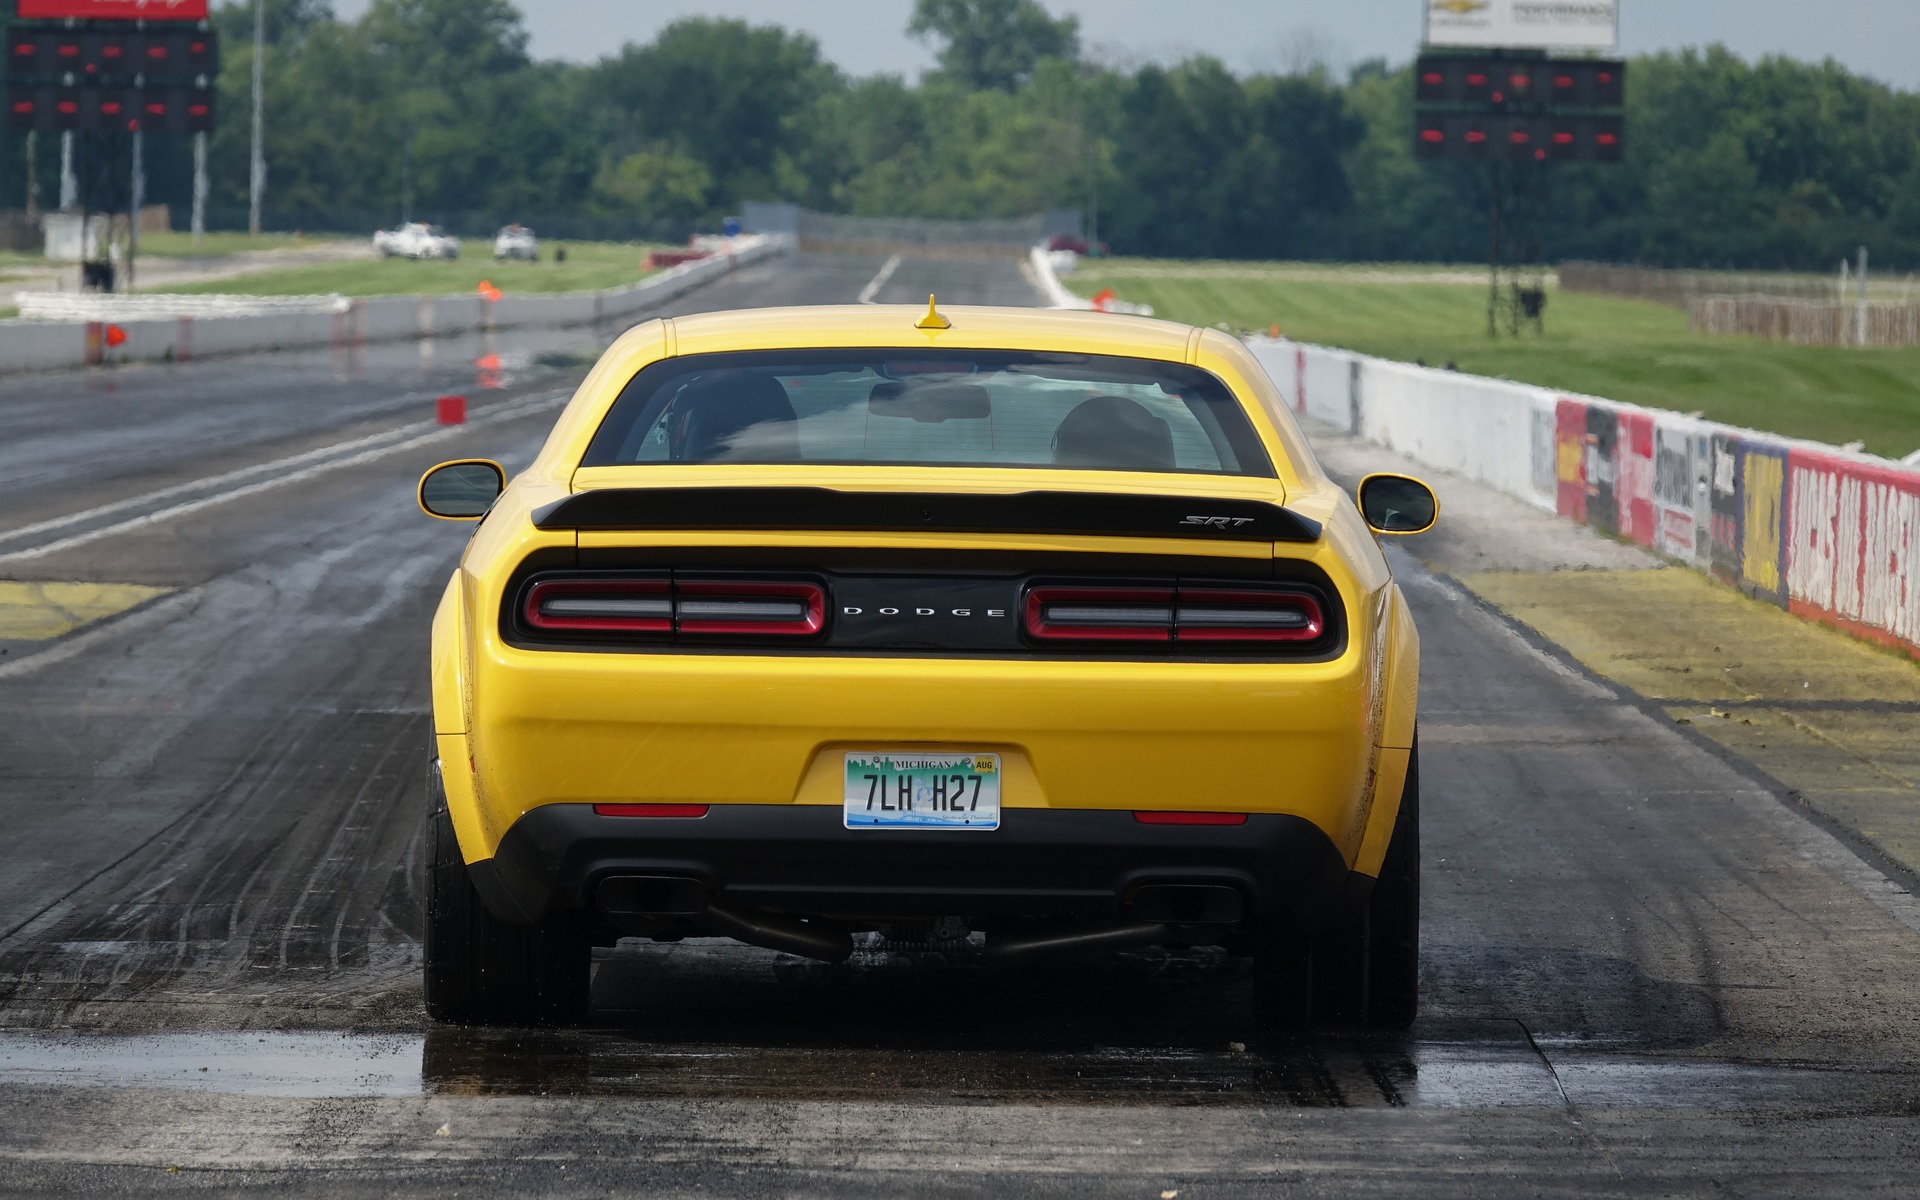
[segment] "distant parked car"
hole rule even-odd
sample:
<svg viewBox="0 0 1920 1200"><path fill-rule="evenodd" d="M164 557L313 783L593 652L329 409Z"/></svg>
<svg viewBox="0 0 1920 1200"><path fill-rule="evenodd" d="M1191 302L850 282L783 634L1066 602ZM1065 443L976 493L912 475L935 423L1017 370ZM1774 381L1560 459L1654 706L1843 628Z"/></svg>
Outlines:
<svg viewBox="0 0 1920 1200"><path fill-rule="evenodd" d="M382 257L402 257L416 260L427 259L458 259L460 252L459 240L441 227L417 222L407 222L390 231L377 231L373 236L374 250Z"/></svg>
<svg viewBox="0 0 1920 1200"><path fill-rule="evenodd" d="M539 261L539 244L533 230L516 223L501 228L497 234L494 246L494 260L521 259L529 261Z"/></svg>

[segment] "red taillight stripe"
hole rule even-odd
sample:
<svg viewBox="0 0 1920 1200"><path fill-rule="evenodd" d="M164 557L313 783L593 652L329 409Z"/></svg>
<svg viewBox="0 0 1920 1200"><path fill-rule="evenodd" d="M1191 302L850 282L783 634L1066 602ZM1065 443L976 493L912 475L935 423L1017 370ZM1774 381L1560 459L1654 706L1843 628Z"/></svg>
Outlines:
<svg viewBox="0 0 1920 1200"><path fill-rule="evenodd" d="M700 818L706 816L711 806L703 804L647 803L629 804L594 804L595 815L618 817L661 818Z"/></svg>
<svg viewBox="0 0 1920 1200"><path fill-rule="evenodd" d="M661 578L620 580L550 580L535 584L528 592L523 614L528 625L538 630L561 632L593 632L668 633L673 627L669 580Z"/></svg>
<svg viewBox="0 0 1920 1200"><path fill-rule="evenodd" d="M1319 600L1305 592L1244 589L1045 586L1029 590L1023 610L1028 636L1041 641L1206 642L1313 641L1325 632L1326 618Z"/></svg>
<svg viewBox="0 0 1920 1200"><path fill-rule="evenodd" d="M525 624L536 632L607 633L706 636L812 637L824 630L826 618L825 590L817 584L803 581L676 580L664 576L632 578L545 579L529 587L520 613Z"/></svg>
<svg viewBox="0 0 1920 1200"><path fill-rule="evenodd" d="M1180 589L1176 614L1176 641L1313 641L1325 630L1324 616L1318 602L1306 593L1209 590Z"/></svg>
<svg viewBox="0 0 1920 1200"><path fill-rule="evenodd" d="M673 585L675 616L679 633L697 635L813 636L825 626L825 593L818 585L802 582L676 581Z"/></svg>
<svg viewBox="0 0 1920 1200"><path fill-rule="evenodd" d="M1247 824L1248 814L1242 813L1163 811L1134 811L1135 822L1152 825L1223 826L1234 826Z"/></svg>
<svg viewBox="0 0 1920 1200"><path fill-rule="evenodd" d="M1077 587L1041 587L1030 590L1025 603L1026 628L1033 637L1051 640L1172 641L1173 588Z"/></svg>

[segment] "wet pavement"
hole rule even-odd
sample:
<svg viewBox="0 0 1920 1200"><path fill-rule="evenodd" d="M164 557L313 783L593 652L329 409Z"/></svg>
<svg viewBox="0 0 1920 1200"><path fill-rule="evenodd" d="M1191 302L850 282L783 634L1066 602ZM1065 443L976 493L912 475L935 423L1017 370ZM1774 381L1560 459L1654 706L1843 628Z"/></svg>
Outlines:
<svg viewBox="0 0 1920 1200"><path fill-rule="evenodd" d="M0 1194L599 1195L1845 1195L1910 1189L1920 1127L1920 907L1902 883L1790 807L1770 778L1709 747L1402 553L1394 560L1423 630L1424 1015L1406 1036L1271 1036L1252 1023L1246 962L1213 951L1140 951L1012 969L965 949L910 954L870 945L835 967L710 940L623 944L602 954L587 1028L543 1031L430 1028L420 1012L419 957L427 618L467 531L418 517L410 490L424 465L469 453L524 465L602 331L557 331L502 344L499 388L477 387L471 346L387 347L343 375L327 356L280 356L0 382L0 580L139 585L130 609L79 631L0 643ZM684 308L853 299L882 261L801 258L750 269L678 302ZM879 299L1030 302L1014 265L903 261ZM466 427L433 426L431 399L461 385L474 401ZM1496 522L1464 522L1475 538L1509 537Z"/></svg>

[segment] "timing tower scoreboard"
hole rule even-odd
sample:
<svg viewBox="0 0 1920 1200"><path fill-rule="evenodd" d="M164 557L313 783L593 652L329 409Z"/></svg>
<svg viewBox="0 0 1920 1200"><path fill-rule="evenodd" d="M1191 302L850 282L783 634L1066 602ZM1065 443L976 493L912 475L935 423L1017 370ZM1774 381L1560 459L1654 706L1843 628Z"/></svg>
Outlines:
<svg viewBox="0 0 1920 1200"><path fill-rule="evenodd" d="M215 79L219 66L218 37L208 24L206 0L19 0L20 19L9 24L5 37L5 103L12 128L45 132L129 130L182 133L211 131L215 120Z"/></svg>
<svg viewBox="0 0 1920 1200"><path fill-rule="evenodd" d="M1618 60L1560 60L1520 51L1470 51L1424 53L1415 65L1415 153L1422 158L1609 162L1622 160L1625 148L1624 91L1627 64Z"/></svg>
<svg viewBox="0 0 1920 1200"><path fill-rule="evenodd" d="M1425 11L1425 46L1415 66L1415 153L1421 158L1508 161L1619 161L1625 150L1624 91L1627 64L1609 54L1619 43L1619 0L1422 0Z"/></svg>

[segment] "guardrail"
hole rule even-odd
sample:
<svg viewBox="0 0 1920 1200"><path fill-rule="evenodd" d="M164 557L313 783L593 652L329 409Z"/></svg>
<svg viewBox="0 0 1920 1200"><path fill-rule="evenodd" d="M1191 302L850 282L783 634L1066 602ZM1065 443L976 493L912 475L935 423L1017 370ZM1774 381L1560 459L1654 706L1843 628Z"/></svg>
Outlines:
<svg viewBox="0 0 1920 1200"><path fill-rule="evenodd" d="M132 294L22 291L14 293L20 319L43 322L131 321L187 317L200 318L251 316L293 312L344 312L352 302L339 294L295 296L254 296L219 294Z"/></svg>
<svg viewBox="0 0 1920 1200"><path fill-rule="evenodd" d="M1920 658L1920 469L1869 455L1597 398L1438 370L1280 339L1253 337L1249 343L1294 412L1329 423L1432 467L1460 475L1727 581L1789 611Z"/></svg>
<svg viewBox="0 0 1920 1200"><path fill-rule="evenodd" d="M182 316L144 318L111 323L96 319L60 323L20 319L0 321L0 373L59 369L137 361L182 361L218 355L319 347L346 347L374 342L438 337L522 327L561 327L623 320L747 264L793 250L791 237L755 234L735 238L724 253L671 268L627 286L592 292L503 296L493 301L478 295L433 295L354 298L331 308L232 316Z"/></svg>

